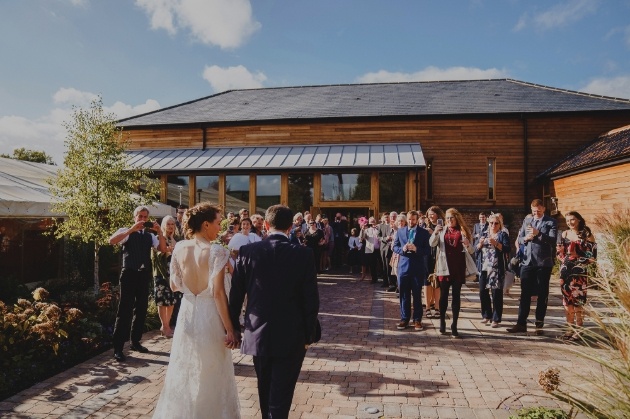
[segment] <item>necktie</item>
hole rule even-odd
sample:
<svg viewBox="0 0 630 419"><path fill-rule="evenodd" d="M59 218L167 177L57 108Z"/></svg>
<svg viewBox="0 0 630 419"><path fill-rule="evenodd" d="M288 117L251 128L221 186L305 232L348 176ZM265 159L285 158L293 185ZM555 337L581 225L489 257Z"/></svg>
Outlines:
<svg viewBox="0 0 630 419"><path fill-rule="evenodd" d="M408 242L413 242L415 238L415 233L416 233L415 229L410 229L409 231L409 235Z"/></svg>

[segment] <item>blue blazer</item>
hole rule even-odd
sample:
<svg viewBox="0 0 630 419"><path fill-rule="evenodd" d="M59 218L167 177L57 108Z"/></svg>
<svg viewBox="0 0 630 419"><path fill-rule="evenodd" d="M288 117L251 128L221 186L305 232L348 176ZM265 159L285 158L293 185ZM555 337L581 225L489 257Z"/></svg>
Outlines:
<svg viewBox="0 0 630 419"><path fill-rule="evenodd" d="M524 256L523 265L535 267L553 267L555 263L557 232L557 223L555 219L545 215L542 218L538 227L539 233L532 241L525 243L524 239L527 234L526 229L534 221L531 215L524 220L517 239L519 244L524 244Z"/></svg>
<svg viewBox="0 0 630 419"><path fill-rule="evenodd" d="M247 294L247 302L245 314L245 328L241 349L242 353L257 356L287 356L304 351L304 345L313 343L316 339L317 319L319 308L319 299L313 249L290 243L289 239L280 234L273 234L264 240L242 246L235 266L229 298L230 316L235 327L238 328L239 317L244 299Z"/></svg>
<svg viewBox="0 0 630 419"><path fill-rule="evenodd" d="M399 228L394 239L393 251L400 255L398 266L398 277L411 276L418 276L424 278L428 273L428 258L432 252L429 243L430 234L423 228L416 226L416 234L413 243L417 247L417 252L403 252L404 245L408 243L409 229L408 227Z"/></svg>

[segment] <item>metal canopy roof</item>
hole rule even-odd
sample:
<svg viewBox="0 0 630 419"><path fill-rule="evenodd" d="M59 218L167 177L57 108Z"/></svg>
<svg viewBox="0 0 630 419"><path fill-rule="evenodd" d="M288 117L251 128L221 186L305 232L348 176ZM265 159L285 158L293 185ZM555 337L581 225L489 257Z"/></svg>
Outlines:
<svg viewBox="0 0 630 419"><path fill-rule="evenodd" d="M296 145L273 147L224 147L208 148L204 150L194 149L150 150L131 150L127 152L130 157L129 163L133 166L158 171L181 171L220 170L229 171L246 170L344 168L400 168L425 167L425 160L420 145L416 143L390 143L384 144L321 145L313 146Z"/></svg>

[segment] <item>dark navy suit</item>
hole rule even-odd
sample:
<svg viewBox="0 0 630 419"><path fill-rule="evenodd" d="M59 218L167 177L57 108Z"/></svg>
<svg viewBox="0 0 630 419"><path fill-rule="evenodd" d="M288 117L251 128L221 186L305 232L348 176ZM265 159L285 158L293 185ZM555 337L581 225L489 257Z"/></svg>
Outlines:
<svg viewBox="0 0 630 419"><path fill-rule="evenodd" d="M258 390L262 417L284 418L288 416L295 387L306 351L305 345L315 341L319 300L313 250L293 244L283 234L272 234L262 241L240 247L232 282L229 299L230 316L234 325L238 325L239 317L244 299L247 294L247 302L245 314L245 330L242 342L241 353L253 355L258 381Z"/></svg>
<svg viewBox="0 0 630 419"><path fill-rule="evenodd" d="M427 264L431 249L429 242L430 235L423 227L415 226L415 236L412 242L417 248L417 252L404 252L403 248L408 242L410 230L408 227L398 228L394 241L393 251L400 255L397 274L400 298L401 316L401 321L420 321L422 317L421 288L427 275ZM411 311L411 300L413 297L413 317Z"/></svg>

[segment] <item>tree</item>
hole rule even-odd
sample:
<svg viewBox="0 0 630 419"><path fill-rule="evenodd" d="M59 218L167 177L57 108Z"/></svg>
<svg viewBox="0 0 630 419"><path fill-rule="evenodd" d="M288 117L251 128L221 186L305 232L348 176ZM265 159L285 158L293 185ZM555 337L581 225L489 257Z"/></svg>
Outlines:
<svg viewBox="0 0 630 419"><path fill-rule="evenodd" d="M49 164L50 165L55 165L55 164L51 156L50 156L43 151L28 150L24 148L18 148L13 151L13 157L6 154L1 154L0 157L10 158L18 160Z"/></svg>
<svg viewBox="0 0 630 419"><path fill-rule="evenodd" d="M63 123L67 133L65 144L66 150L63 168L58 171L57 178L50 182L50 191L54 198L53 211L65 214L66 218L56 223L54 235L58 238L67 237L72 239L94 244L94 290L97 294L100 286L98 268L100 247L108 243L108 239L120 226L129 225L135 206L150 204L155 197L158 190L157 182L147 178L148 171L132 168L128 164L122 130L116 126L116 115L104 113L101 97L92 101L89 109L75 108L70 122Z"/></svg>

